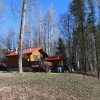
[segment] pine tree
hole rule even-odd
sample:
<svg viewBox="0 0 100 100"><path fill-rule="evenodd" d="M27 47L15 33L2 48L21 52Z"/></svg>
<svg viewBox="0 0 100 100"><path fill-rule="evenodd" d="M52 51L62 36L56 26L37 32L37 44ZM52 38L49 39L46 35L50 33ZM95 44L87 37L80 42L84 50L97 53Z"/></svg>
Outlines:
<svg viewBox="0 0 100 100"><path fill-rule="evenodd" d="M76 50L76 55L77 53L76 58L78 54L80 58L79 59L79 63L81 72L84 72L82 71L86 72L86 46L85 39L84 26L86 13L85 10L85 1L83 0L73 0L70 7L70 11L73 16L75 19L76 26L75 31L76 33L74 34L78 36L74 36L77 37L78 41L77 39L78 42L77 47L76 45L78 51L79 51L78 53Z"/></svg>
<svg viewBox="0 0 100 100"><path fill-rule="evenodd" d="M64 59L64 64L66 64L66 48L64 43L61 37L60 39L59 37L58 41L57 52L55 54L63 57Z"/></svg>

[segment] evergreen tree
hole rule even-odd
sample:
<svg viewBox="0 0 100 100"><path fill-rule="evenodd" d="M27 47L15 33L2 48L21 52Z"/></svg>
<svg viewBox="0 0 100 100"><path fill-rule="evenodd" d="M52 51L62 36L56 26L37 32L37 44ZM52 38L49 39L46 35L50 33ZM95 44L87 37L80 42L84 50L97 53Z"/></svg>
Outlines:
<svg viewBox="0 0 100 100"><path fill-rule="evenodd" d="M85 9L86 9L85 6L85 1L83 0L72 0L71 6L70 7L70 11L73 16L75 19L76 26L75 24L76 27L74 31L75 31L74 37L77 37L77 41L78 41L75 47L77 47L76 51L77 49L78 51L77 50L75 54L76 56L76 60L79 56L79 61L75 62L79 64L76 65L79 65L81 72L84 71L86 72L86 50L85 35L85 31L84 33L85 28L84 27L86 14Z"/></svg>
<svg viewBox="0 0 100 100"><path fill-rule="evenodd" d="M64 64L66 64L66 48L64 43L61 37L60 39L59 37L58 41L57 52L55 54L63 57L64 59Z"/></svg>

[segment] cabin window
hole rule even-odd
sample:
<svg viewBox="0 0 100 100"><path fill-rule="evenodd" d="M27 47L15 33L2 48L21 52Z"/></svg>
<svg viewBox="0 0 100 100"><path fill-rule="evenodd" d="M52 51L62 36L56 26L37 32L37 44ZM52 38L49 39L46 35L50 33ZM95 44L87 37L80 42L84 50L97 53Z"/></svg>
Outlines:
<svg viewBox="0 0 100 100"><path fill-rule="evenodd" d="M34 55L35 61L39 61L40 59L40 57L36 55Z"/></svg>
<svg viewBox="0 0 100 100"><path fill-rule="evenodd" d="M27 61L30 61L30 59L28 55L26 55L24 56Z"/></svg>

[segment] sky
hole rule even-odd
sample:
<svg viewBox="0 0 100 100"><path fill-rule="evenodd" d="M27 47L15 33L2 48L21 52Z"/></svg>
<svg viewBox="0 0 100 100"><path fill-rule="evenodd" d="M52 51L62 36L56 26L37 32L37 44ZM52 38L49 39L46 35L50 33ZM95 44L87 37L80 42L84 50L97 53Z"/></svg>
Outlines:
<svg viewBox="0 0 100 100"><path fill-rule="evenodd" d="M0 18L0 28L1 26L0 34L2 34L6 35L6 33L7 33L9 29L14 28L14 29L18 34L19 30L20 25L19 27L20 23L20 12L19 12L22 6L22 0L3 0L3 4L5 5L2 5L6 7L4 8L8 8L4 11L5 15L2 15ZM59 18L60 15L66 11L67 11L67 10L69 6L69 4L71 0L38 0L44 8L45 12L46 11L48 10L50 5L52 5L55 10L57 18Z"/></svg>
<svg viewBox="0 0 100 100"><path fill-rule="evenodd" d="M72 0L39 0L41 3L41 5L42 3L45 8L45 9L49 9L47 8L51 5L53 5L53 7L54 7L58 17L60 14L65 12L68 8L71 1Z"/></svg>
<svg viewBox="0 0 100 100"><path fill-rule="evenodd" d="M5 14L1 15L1 12L0 14L0 35L4 34L4 36L8 33L9 29L13 28L17 34L18 34L20 26L21 16L21 11L20 13L22 6L22 0L2 0L3 2L2 6L0 3L1 8L0 6L0 12L2 11L3 8L3 13ZM57 18L59 21L59 17L62 13L67 12L67 11L69 7L69 5L72 0L38 0L43 7L45 12L47 12L51 4L55 10ZM96 2L95 2L93 3L98 3ZM38 9L41 10L41 9L42 8ZM98 0L94 0L96 1Z"/></svg>

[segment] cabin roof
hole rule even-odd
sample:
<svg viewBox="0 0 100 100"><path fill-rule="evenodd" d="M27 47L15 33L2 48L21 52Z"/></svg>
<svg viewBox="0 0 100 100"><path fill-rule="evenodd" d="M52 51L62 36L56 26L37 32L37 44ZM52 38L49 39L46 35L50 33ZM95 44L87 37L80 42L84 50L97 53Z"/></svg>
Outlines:
<svg viewBox="0 0 100 100"><path fill-rule="evenodd" d="M50 57L45 57L45 60L48 61L61 60L64 58L60 56L52 56Z"/></svg>
<svg viewBox="0 0 100 100"><path fill-rule="evenodd" d="M44 51L40 48L31 48L29 49L23 50L22 53L25 54L30 54L37 50L39 51L40 50ZM16 52L13 52L7 55L7 57L16 56L18 55L18 52L14 51Z"/></svg>

